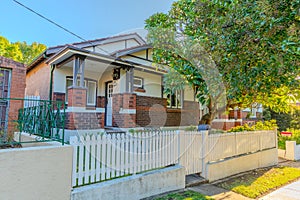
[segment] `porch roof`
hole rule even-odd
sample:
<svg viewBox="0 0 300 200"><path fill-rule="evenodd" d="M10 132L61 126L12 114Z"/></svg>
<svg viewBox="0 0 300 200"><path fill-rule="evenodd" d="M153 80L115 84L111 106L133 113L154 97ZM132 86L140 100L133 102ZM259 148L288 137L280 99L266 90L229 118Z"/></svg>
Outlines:
<svg viewBox="0 0 300 200"><path fill-rule="evenodd" d="M143 65L139 63L134 63L136 62L126 60L112 56L102 54L83 49L68 45L52 56L46 61L47 64L52 65L59 65L72 57L76 55L79 56L83 56L89 59L96 60L105 63L110 63L117 66L126 67L130 67L142 69L143 71L147 71L152 72L163 74L167 72L165 70L157 69L155 67Z"/></svg>

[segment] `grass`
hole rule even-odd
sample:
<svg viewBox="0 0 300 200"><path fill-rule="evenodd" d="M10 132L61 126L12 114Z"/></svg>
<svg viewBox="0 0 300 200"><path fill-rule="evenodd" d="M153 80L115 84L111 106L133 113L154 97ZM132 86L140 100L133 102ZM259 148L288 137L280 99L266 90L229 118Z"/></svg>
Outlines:
<svg viewBox="0 0 300 200"><path fill-rule="evenodd" d="M300 177L300 169L289 167L280 167L276 168L273 168L269 170L259 173L246 175L243 177L239 177L234 180L224 182L218 185L219 186L224 188L228 190L231 190L235 192L250 198L256 198L278 187L286 184Z"/></svg>
<svg viewBox="0 0 300 200"><path fill-rule="evenodd" d="M162 197L157 198L154 200L214 200L211 198L196 192L192 191L183 191L185 192L181 192L173 193L169 194Z"/></svg>

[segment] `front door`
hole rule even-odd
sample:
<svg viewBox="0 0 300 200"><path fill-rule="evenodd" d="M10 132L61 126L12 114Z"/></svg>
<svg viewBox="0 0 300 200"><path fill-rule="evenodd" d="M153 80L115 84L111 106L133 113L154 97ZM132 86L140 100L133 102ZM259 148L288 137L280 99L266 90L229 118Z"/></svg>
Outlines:
<svg viewBox="0 0 300 200"><path fill-rule="evenodd" d="M106 88L106 97L107 101L106 108L106 126L112 126L112 113L113 107L112 102L113 102L112 98L114 97L112 97L113 91L113 84L112 82L108 82Z"/></svg>
<svg viewBox="0 0 300 200"><path fill-rule="evenodd" d="M11 83L10 82L11 74L11 70L3 68L0 68L0 131L2 132L6 132L7 130L8 123L9 105L9 101L10 100L6 99L10 97L10 87Z"/></svg>

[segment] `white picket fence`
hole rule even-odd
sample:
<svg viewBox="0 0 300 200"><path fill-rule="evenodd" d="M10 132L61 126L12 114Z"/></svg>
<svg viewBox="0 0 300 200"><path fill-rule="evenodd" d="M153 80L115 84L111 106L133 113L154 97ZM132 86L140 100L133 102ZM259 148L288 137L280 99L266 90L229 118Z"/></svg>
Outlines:
<svg viewBox="0 0 300 200"><path fill-rule="evenodd" d="M204 156L203 153L203 137L208 134L205 134L208 132L189 132L181 131L179 135L180 137L179 147L180 151L179 158L179 164L186 167L186 175L190 174L199 173L202 171L202 160Z"/></svg>
<svg viewBox="0 0 300 200"><path fill-rule="evenodd" d="M186 174L200 173L204 170L207 163L237 156L256 152L267 149L276 148L276 131L264 131L237 133L217 134L208 135L208 131L199 132L169 131L157 132L156 131L132 134L111 134L82 136L78 137L74 136L70 138L70 144L74 147L73 156L73 173L72 186L79 186L137 173L164 167L175 164L180 164L186 168Z"/></svg>
<svg viewBox="0 0 300 200"><path fill-rule="evenodd" d="M159 168L178 163L178 135L173 131L167 131L162 134L157 132L138 133L134 135L128 134L110 134L86 136L74 137L70 137L70 144L74 147L73 156L73 177L72 186L77 186L101 181L123 176L130 174L134 174L153 169Z"/></svg>
<svg viewBox="0 0 300 200"><path fill-rule="evenodd" d="M254 131L252 132L242 132L222 134L216 134L208 135L206 142L205 149L205 158L207 162L216 161L223 159L245 154L257 152L259 151L276 147L276 131Z"/></svg>
<svg viewBox="0 0 300 200"><path fill-rule="evenodd" d="M37 100L40 100L40 96L25 96L24 104L24 108L33 107L38 106L40 102Z"/></svg>

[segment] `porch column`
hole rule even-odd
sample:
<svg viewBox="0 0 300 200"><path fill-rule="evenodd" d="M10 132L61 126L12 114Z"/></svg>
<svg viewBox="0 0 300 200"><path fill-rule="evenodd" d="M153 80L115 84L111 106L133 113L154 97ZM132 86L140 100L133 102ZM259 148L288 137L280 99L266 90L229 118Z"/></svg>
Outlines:
<svg viewBox="0 0 300 200"><path fill-rule="evenodd" d="M81 57L75 57L75 59L73 65L73 87L76 87L77 85L78 74L80 77L80 82L79 87L84 87L84 74L85 62L85 58Z"/></svg>
<svg viewBox="0 0 300 200"><path fill-rule="evenodd" d="M130 69L126 71L126 92L129 93L133 93L133 85L134 85L133 81L134 77L134 70L135 69L131 68Z"/></svg>
<svg viewBox="0 0 300 200"><path fill-rule="evenodd" d="M75 56L74 62L73 65L73 82L72 86L68 88L68 107L86 107L87 101L87 89L88 88L84 87L84 75L85 61L85 57L79 56ZM79 77L80 75L80 83L78 87L77 85L78 75Z"/></svg>

